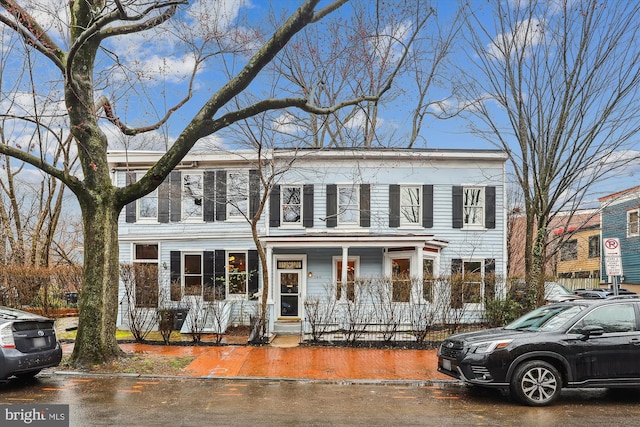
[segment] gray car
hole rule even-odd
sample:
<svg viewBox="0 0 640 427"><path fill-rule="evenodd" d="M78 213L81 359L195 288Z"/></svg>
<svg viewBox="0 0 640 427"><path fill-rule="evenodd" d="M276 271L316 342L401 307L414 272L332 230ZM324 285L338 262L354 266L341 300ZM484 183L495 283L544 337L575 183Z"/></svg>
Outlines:
<svg viewBox="0 0 640 427"><path fill-rule="evenodd" d="M42 316L11 308L0 306L0 381L4 381L13 376L20 378L33 377L44 368L57 366L62 358L62 349L55 333L54 320Z"/></svg>

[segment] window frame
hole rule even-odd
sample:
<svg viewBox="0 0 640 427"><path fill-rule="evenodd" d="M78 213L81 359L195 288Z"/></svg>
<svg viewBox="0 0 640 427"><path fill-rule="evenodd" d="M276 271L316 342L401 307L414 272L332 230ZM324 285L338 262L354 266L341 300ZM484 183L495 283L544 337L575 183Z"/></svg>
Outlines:
<svg viewBox="0 0 640 427"><path fill-rule="evenodd" d="M572 238L574 239L567 240L563 242L560 248L560 261L565 262L575 261L578 260L578 253L579 247L577 238ZM572 247L568 246L571 245Z"/></svg>
<svg viewBox="0 0 640 427"><path fill-rule="evenodd" d="M630 209L632 210L627 210L626 214L627 224L627 237L631 237L640 236L640 209ZM635 214L636 219L632 222L630 217Z"/></svg>
<svg viewBox="0 0 640 427"><path fill-rule="evenodd" d="M203 207L204 203L204 173L200 171L198 172L182 171L180 179L181 179L181 199L182 197L181 209L182 221L196 221L198 222L203 221L204 209ZM186 186L187 186L185 178L195 176L199 177L200 190L200 194L193 194L187 195ZM195 215L193 210L188 210L192 204L200 208L195 210ZM199 195L199 205L197 201Z"/></svg>
<svg viewBox="0 0 640 427"><path fill-rule="evenodd" d="M599 235L593 235L588 237L588 258L599 258L601 254L601 249L600 251L601 244Z"/></svg>
<svg viewBox="0 0 640 427"><path fill-rule="evenodd" d="M338 301L342 299L342 289L345 289L345 299L349 301L355 301L356 295L356 291L355 286L360 273L360 256L349 256L347 260L347 282L346 286L342 286L341 278L342 266L342 256L334 256L332 262L332 270L333 282L336 288L334 294L335 299ZM350 274L349 270L353 263L352 271Z"/></svg>
<svg viewBox="0 0 640 427"><path fill-rule="evenodd" d="M154 286L155 298L155 304L141 304L139 301L139 292L141 292L138 287L138 277L136 273L135 278L136 278L135 289L135 308L157 308L159 305L160 285L159 274L159 243L133 243L132 254L132 262L134 269L134 275L135 271L136 265L155 265L155 282ZM138 247L142 247L145 246L155 246L155 258L138 257Z"/></svg>
<svg viewBox="0 0 640 427"><path fill-rule="evenodd" d="M484 186L474 186L470 185L468 186L462 186L462 215L463 229L484 229L485 227L486 190ZM477 197L477 204L469 203L468 200L468 193L476 190L479 193ZM471 213L470 211L475 212L475 221L471 222L469 220Z"/></svg>
<svg viewBox="0 0 640 427"><path fill-rule="evenodd" d="M136 207L136 222L148 222L157 223L158 221L159 210L158 197L159 192L157 187L153 191L137 200ZM143 211L145 210L143 205L152 206L155 208L155 215L151 216L143 216ZM138 181L144 176L146 172L135 172L136 181Z"/></svg>
<svg viewBox="0 0 640 427"><path fill-rule="evenodd" d="M241 250L237 251L227 250L225 253L225 262L226 270L225 268L226 294L226 299L246 299L248 294L249 282L248 259L248 251L243 251ZM238 276L236 277L244 276L243 292L231 292L231 280L233 276ZM237 272L232 272L232 262L236 260L230 259L238 255L242 255L244 258L244 263L240 264L244 269Z"/></svg>
<svg viewBox="0 0 640 427"><path fill-rule="evenodd" d="M294 227L298 228L303 226L304 210L304 202L303 204L304 190L303 185L280 185L280 204L281 226L286 227ZM288 190L298 190L299 199L298 203L286 203L285 199L285 195ZM299 208L297 221L287 221L287 216L285 210L288 207L295 207L296 205Z"/></svg>
<svg viewBox="0 0 640 427"><path fill-rule="evenodd" d="M182 270L181 272L183 288L182 297L189 296L203 296L204 274L204 254L201 252L183 252L181 255L181 266ZM187 272L188 263L187 262L187 257L199 257L200 260L199 265L199 272ZM199 288L200 288L198 293L193 293L192 288L198 287L188 283L188 278L200 278Z"/></svg>
<svg viewBox="0 0 640 427"><path fill-rule="evenodd" d="M456 309L462 309L467 305L474 305L478 306L484 303L487 297L487 288L490 286L495 286L495 281L492 283L488 280L494 277L494 273L488 274L486 271L486 259L469 258L471 259L460 259L461 265L460 264L461 272L457 274L452 274L450 281L451 288L450 292L451 304L451 308ZM479 272L474 271L467 273L471 264L479 264ZM472 292L470 286L478 287L478 290ZM460 274L460 279L455 276ZM467 276L473 274L471 278ZM476 278L480 280L470 280ZM479 274L479 277L474 275Z"/></svg>
<svg viewBox="0 0 640 427"><path fill-rule="evenodd" d="M249 215L249 200L250 196L249 179L249 171L227 171L226 188L227 201L226 202L226 221L245 221ZM242 177L242 180L235 180L234 177ZM244 187L244 193L242 193L241 187Z"/></svg>
<svg viewBox="0 0 640 427"><path fill-rule="evenodd" d="M360 226L360 192L359 185L353 184L338 184L336 189L337 205L337 226ZM342 199L341 195L343 191L350 191L349 203L342 203ZM347 220L343 219L347 214L352 215L352 220Z"/></svg>
<svg viewBox="0 0 640 427"><path fill-rule="evenodd" d="M422 206L424 202L422 197L423 189L423 185L419 185L400 185L400 204L399 209L400 223L400 227L415 226L422 226L422 219L423 211ZM405 214L405 208L408 208L417 212L417 217L416 221L412 221L408 220ZM418 200L416 205L412 203L406 204L404 202L407 195L409 199L412 199L411 195L408 191L415 191Z"/></svg>

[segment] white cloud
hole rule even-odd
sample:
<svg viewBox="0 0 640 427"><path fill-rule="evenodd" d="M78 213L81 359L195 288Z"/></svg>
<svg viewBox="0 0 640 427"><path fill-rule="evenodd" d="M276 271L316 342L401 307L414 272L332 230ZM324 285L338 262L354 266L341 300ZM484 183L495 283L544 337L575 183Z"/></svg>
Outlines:
<svg viewBox="0 0 640 427"><path fill-rule="evenodd" d="M542 42L544 38L544 22L534 18L517 22L514 29L512 31L499 34L494 38L492 42L487 45L486 52L489 57L502 61L506 57L523 52L527 52Z"/></svg>

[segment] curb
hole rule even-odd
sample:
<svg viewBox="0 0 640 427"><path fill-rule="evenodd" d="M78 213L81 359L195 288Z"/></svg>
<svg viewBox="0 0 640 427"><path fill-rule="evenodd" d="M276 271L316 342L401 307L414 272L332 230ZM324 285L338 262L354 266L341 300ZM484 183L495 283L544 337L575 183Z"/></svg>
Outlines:
<svg viewBox="0 0 640 427"><path fill-rule="evenodd" d="M434 379L432 380L394 380L372 379L321 379L278 377L249 377L235 376L231 377L227 376L190 376L168 375L141 374L131 373L100 373L76 371L53 371L51 372L44 372L38 376L58 376L81 377L104 378L129 378L152 379L191 380L258 381L274 382L272 381L283 382L316 383L323 384L354 385L375 385L396 386L400 385L417 387L440 386L464 386L463 382L455 379L449 380Z"/></svg>

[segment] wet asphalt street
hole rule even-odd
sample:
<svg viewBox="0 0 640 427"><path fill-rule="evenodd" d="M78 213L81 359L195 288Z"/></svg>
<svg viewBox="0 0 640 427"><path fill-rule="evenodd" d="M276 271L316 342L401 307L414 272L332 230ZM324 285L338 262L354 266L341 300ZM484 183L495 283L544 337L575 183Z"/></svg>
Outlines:
<svg viewBox="0 0 640 427"><path fill-rule="evenodd" d="M636 426L640 417L640 391L609 392L605 390L566 390L557 404L547 408L531 408L518 405L496 392L481 391L457 385L394 385L301 381L229 380L221 379L117 377L104 377L54 374L41 376L30 382L13 381L0 386L0 405L37 404L69 404L70 426L79 427L106 426L385 426L558 426Z"/></svg>

